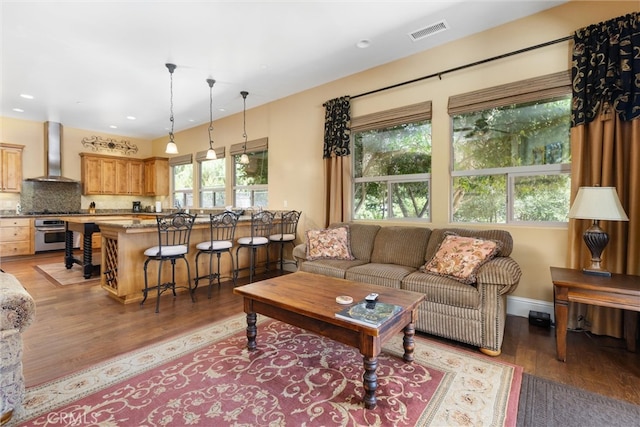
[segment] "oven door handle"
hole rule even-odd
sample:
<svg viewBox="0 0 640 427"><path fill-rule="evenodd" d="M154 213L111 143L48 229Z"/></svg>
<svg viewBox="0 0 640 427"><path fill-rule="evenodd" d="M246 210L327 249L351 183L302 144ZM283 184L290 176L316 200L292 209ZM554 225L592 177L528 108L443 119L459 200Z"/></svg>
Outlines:
<svg viewBox="0 0 640 427"><path fill-rule="evenodd" d="M62 228L56 227L55 228L51 227L36 227L35 230L39 232L57 232L66 231L66 230L63 226Z"/></svg>

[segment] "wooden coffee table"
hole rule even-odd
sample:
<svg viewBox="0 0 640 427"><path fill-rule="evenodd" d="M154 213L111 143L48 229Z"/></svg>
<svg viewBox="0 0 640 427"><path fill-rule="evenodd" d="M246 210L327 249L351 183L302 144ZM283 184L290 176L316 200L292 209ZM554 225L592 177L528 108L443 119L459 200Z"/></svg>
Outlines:
<svg viewBox="0 0 640 427"><path fill-rule="evenodd" d="M244 310L247 316L247 327L248 349L255 350L257 334L257 313L310 331L358 349L363 356L364 364L363 384L365 392L364 405L368 410L376 407L377 373L378 357L385 342L400 331L404 332L403 346L404 350L403 359L407 362L413 362L414 340L417 308L424 298L423 294L414 292L373 285L304 272L297 272L234 288L234 293L244 296ZM401 306L402 310L377 328L362 325L336 318L335 313L346 307L335 302L338 295L347 295L352 297L355 303L362 301L366 295L372 292L379 293L379 301Z"/></svg>

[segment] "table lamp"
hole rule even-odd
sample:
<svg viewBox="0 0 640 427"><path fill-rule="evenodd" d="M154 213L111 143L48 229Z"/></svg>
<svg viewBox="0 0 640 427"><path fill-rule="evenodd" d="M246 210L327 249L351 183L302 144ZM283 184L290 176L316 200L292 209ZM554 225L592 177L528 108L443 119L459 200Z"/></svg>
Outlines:
<svg viewBox="0 0 640 427"><path fill-rule="evenodd" d="M573 204L568 214L569 218L582 219L589 219L593 220L592 225L583 233L583 238L591 253L591 265L583 270L584 274L589 274L610 277L611 273L601 267L601 255L609 241L609 236L599 225L599 220L618 221L628 221L628 218L619 200L615 187L580 187Z"/></svg>

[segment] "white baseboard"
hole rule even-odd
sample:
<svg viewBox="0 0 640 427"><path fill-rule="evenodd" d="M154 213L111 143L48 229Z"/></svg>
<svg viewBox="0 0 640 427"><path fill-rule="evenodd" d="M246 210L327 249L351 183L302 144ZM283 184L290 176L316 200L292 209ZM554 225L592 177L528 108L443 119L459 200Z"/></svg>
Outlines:
<svg viewBox="0 0 640 427"><path fill-rule="evenodd" d="M552 302L542 301L521 297L511 296L507 296L507 314L529 318L529 311L545 312L550 314L552 323L555 323L554 306Z"/></svg>

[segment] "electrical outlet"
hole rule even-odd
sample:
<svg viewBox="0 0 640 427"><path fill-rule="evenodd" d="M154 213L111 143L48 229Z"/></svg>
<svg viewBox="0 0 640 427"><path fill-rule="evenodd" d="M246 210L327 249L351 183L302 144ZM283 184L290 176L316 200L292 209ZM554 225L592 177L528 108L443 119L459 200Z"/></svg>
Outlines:
<svg viewBox="0 0 640 427"><path fill-rule="evenodd" d="M288 206L288 201L286 200L284 200L283 203L284 208L287 208Z"/></svg>

